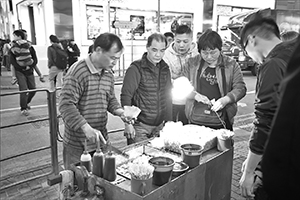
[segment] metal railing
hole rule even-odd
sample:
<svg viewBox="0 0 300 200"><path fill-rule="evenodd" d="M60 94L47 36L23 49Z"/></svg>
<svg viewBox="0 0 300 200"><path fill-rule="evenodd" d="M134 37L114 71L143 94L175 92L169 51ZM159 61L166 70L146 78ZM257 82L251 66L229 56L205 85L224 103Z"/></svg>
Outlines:
<svg viewBox="0 0 300 200"><path fill-rule="evenodd" d="M51 172L46 173L38 175L19 181L4 186L0 188L2 190L27 182L40 178L50 175L59 175L58 148L58 144L57 146L59 127L59 121L58 121L61 116L57 116L56 95L56 91L50 92L48 89L45 88L41 89L11 92L9 93L0 94L0 97L16 95L24 93L35 92L47 92L47 104L49 117L46 117L34 120L29 120L25 122L16 123L2 126L0 126L0 130L2 129L14 127L22 125L30 124L43 121L49 120L50 146L46 146L34 149L30 151L25 152L2 159L0 159L0 163L9 160L22 156L50 149L51 151ZM124 127L120 129L112 130L108 131L108 133L114 133L124 131ZM123 82L116 82L115 85L121 85Z"/></svg>
<svg viewBox="0 0 300 200"><path fill-rule="evenodd" d="M0 163L1 162L13 159L22 156L38 152L49 149L51 150L51 164L52 168L51 172L38 175L19 181L6 185L3 187L1 187L1 191L11 187L33 180L44 177L51 174L59 174L58 161L57 138L58 124L58 120L56 106L56 92L51 92L47 89L33 89L35 90L30 90L13 92L2 94L0 94L0 97L16 95L24 93L35 92L46 92L47 94L47 102L49 118L42 118L34 120L30 120L25 122L11 124L9 125L1 126L0 129L2 129L14 127L22 125L30 124L43 121L49 120L50 145L51 146L46 146L34 149L30 151L25 152L2 159L0 159ZM0 132L1 135L3 133L1 132Z"/></svg>

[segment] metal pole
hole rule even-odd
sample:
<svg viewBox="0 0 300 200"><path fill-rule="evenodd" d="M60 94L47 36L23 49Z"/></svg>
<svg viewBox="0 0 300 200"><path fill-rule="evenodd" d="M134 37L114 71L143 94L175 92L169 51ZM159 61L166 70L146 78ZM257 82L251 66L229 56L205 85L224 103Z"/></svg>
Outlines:
<svg viewBox="0 0 300 200"><path fill-rule="evenodd" d="M131 62L133 62L133 44L134 32L133 34L134 29L131 29Z"/></svg>
<svg viewBox="0 0 300 200"><path fill-rule="evenodd" d="M157 31L160 32L160 0L158 0L158 6L157 19Z"/></svg>
<svg viewBox="0 0 300 200"><path fill-rule="evenodd" d="M58 163L58 159L57 140L58 122L57 116L56 99L56 91L50 92L48 90L47 94L48 98L47 97L48 104L49 122L50 135L51 153L51 157L53 173L56 175L59 173Z"/></svg>
<svg viewBox="0 0 300 200"><path fill-rule="evenodd" d="M110 0L108 0L108 7L107 5L108 13L108 32L112 31L110 29L111 24L110 23Z"/></svg>

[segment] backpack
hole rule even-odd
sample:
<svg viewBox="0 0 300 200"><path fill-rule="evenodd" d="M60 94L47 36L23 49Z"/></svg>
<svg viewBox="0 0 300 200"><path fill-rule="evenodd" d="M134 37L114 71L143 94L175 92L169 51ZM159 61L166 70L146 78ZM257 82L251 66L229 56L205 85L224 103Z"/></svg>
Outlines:
<svg viewBox="0 0 300 200"><path fill-rule="evenodd" d="M55 65L58 69L66 69L68 64L68 55L64 50L57 48L52 47L54 50L56 54Z"/></svg>

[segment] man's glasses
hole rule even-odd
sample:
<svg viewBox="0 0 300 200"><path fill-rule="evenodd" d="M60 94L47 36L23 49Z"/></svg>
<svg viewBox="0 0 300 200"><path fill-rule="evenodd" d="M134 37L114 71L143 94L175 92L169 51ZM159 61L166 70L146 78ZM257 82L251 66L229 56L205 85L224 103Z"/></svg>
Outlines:
<svg viewBox="0 0 300 200"><path fill-rule="evenodd" d="M246 50L247 44L248 46L249 38L251 36L248 35L247 39L244 45L243 46L243 50L245 55L248 56L249 56ZM255 36L253 36L251 37L255 38Z"/></svg>
<svg viewBox="0 0 300 200"><path fill-rule="evenodd" d="M205 56L212 55L210 56L214 56L220 51L218 50L205 51L201 50L201 54Z"/></svg>

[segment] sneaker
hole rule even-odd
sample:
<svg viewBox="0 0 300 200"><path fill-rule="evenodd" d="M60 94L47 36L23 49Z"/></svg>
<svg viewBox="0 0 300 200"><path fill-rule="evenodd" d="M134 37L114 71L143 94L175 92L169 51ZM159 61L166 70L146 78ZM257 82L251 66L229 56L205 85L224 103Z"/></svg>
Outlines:
<svg viewBox="0 0 300 200"><path fill-rule="evenodd" d="M32 109L31 108L28 104L26 109L28 110Z"/></svg>
<svg viewBox="0 0 300 200"><path fill-rule="evenodd" d="M28 110L22 110L21 113L22 115L26 116L30 115L29 114Z"/></svg>

